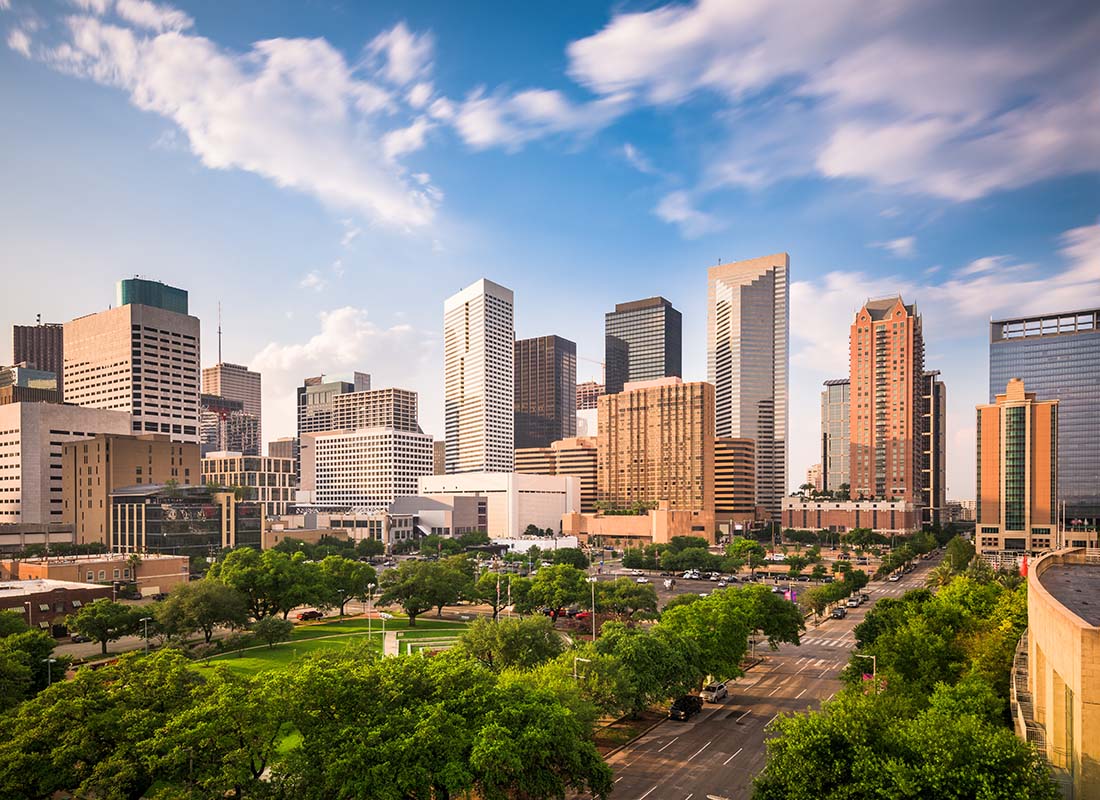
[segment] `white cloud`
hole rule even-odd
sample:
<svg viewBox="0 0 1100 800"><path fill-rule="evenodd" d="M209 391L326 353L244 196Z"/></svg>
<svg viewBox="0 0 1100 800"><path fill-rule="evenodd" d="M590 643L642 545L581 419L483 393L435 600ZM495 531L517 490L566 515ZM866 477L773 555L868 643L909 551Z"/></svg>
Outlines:
<svg viewBox="0 0 1100 800"><path fill-rule="evenodd" d="M896 257L903 258L910 258L914 256L916 252L916 238L912 236L907 236L879 242L873 242L872 246L886 250Z"/></svg>
<svg viewBox="0 0 1100 800"><path fill-rule="evenodd" d="M74 5L81 9L95 14L102 15L106 13L111 3L111 0L70 0Z"/></svg>
<svg viewBox="0 0 1100 800"><path fill-rule="evenodd" d="M140 30L105 23L96 17L69 18L67 39L49 50L46 60L57 69L125 90L135 106L172 120L187 138L191 151L210 169L243 169L261 175L277 185L308 193L334 208L359 214L368 220L400 228L425 226L433 217L439 193L408 184L401 168L386 158L383 125L394 106L388 91L369 81L356 77L342 55L322 39L276 39L257 42L247 54L224 51L208 39L176 31L152 36ZM165 14L172 10L157 5L156 10Z"/></svg>
<svg viewBox="0 0 1100 800"><path fill-rule="evenodd" d="M350 246L353 241L361 234L361 229L355 225L354 221L350 219L344 219L340 221L344 229L340 244L342 248L346 248Z"/></svg>
<svg viewBox="0 0 1100 800"><path fill-rule="evenodd" d="M392 386L411 389L418 392L420 421L442 418L440 367L441 357L438 336L432 331L419 330L408 324L381 327L374 323L365 309L348 306L319 313L319 329L303 342L270 342L248 362L251 368L263 374L265 430L269 438L296 433L294 391L306 376L363 371L372 374L372 385L380 388ZM287 330L300 330L301 324Z"/></svg>
<svg viewBox="0 0 1100 800"><path fill-rule="evenodd" d="M638 171L644 174L651 175L656 174L657 170L645 155L632 144L628 142L623 145L622 152L624 157L631 166Z"/></svg>
<svg viewBox="0 0 1100 800"><path fill-rule="evenodd" d="M415 34L408 30L404 22L400 22L391 29L378 35L367 47L367 51L371 56L382 57L381 74L394 85L404 85L430 72L434 45L433 37L429 34Z"/></svg>
<svg viewBox="0 0 1100 800"><path fill-rule="evenodd" d="M0 10L10 10L11 6L11 0L0 0Z"/></svg>
<svg viewBox="0 0 1100 800"><path fill-rule="evenodd" d="M310 289L319 292L325 288L327 283L318 270L313 270L308 273L299 281L298 286L304 289Z"/></svg>
<svg viewBox="0 0 1100 800"><path fill-rule="evenodd" d="M530 89L511 94L486 95L483 89L477 89L462 102L455 113L454 125L466 144L478 150L493 146L503 146L513 149L530 140L553 134L571 134L588 135L604 127L627 111L626 97L615 95L576 105L558 90Z"/></svg>
<svg viewBox="0 0 1100 800"><path fill-rule="evenodd" d="M696 238L706 234L720 230L725 227L725 223L712 215L695 208L689 193L679 190L670 193L663 197L654 210L655 215L664 221L678 226L682 234L688 238Z"/></svg>
<svg viewBox="0 0 1100 800"><path fill-rule="evenodd" d="M27 33L20 29L16 28L11 30L7 38L7 45L13 50L20 53L25 57L30 57L31 53L30 48L30 39Z"/></svg>
<svg viewBox="0 0 1100 800"><path fill-rule="evenodd" d="M407 127L391 131L383 137L383 152L388 159L397 159L406 154L420 150L424 147L427 134L434 126L426 117L419 117Z"/></svg>
<svg viewBox="0 0 1100 800"><path fill-rule="evenodd" d="M345 274L345 268L342 259L337 259L332 263L331 269L335 277L340 278Z"/></svg>
<svg viewBox="0 0 1100 800"><path fill-rule="evenodd" d="M418 83L411 88L407 95L407 101L412 108L420 109L426 107L434 90L431 81Z"/></svg>
<svg viewBox="0 0 1100 800"><path fill-rule="evenodd" d="M1100 221L1094 225L1080 227L1067 231L1061 238L1062 247L1061 251L1071 266L1064 277L1070 280L1088 283L1100 281Z"/></svg>
<svg viewBox="0 0 1100 800"><path fill-rule="evenodd" d="M116 0L115 10L120 17L138 26L158 33L168 31L181 31L193 27L194 20L183 12L168 6L159 5L148 0Z"/></svg>

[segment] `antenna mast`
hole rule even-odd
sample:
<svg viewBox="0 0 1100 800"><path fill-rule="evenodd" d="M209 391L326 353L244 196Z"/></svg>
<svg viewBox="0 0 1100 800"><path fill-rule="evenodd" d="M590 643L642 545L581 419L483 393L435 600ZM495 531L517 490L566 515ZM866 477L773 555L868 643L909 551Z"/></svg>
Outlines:
<svg viewBox="0 0 1100 800"><path fill-rule="evenodd" d="M222 322L221 303L219 300L218 305L218 363L222 364Z"/></svg>

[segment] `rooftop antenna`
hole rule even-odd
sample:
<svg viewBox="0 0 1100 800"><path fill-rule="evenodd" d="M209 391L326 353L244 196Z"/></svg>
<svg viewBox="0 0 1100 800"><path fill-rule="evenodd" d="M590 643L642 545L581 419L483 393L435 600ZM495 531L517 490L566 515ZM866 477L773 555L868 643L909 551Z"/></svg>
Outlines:
<svg viewBox="0 0 1100 800"><path fill-rule="evenodd" d="M222 319L221 312L221 303L219 300L218 305L218 363L222 364L222 327L221 323Z"/></svg>
<svg viewBox="0 0 1100 800"><path fill-rule="evenodd" d="M36 324L41 325L41 313L37 313L39 314L36 314Z"/></svg>

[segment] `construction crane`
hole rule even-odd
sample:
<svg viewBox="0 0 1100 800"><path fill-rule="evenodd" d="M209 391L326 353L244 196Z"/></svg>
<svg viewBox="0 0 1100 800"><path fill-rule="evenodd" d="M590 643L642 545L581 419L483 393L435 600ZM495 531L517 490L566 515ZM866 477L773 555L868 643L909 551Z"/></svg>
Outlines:
<svg viewBox="0 0 1100 800"><path fill-rule="evenodd" d="M605 361L594 359L578 355L577 358L580 361L584 361L599 365L601 369L601 377L600 381L602 385L606 383L605 374Z"/></svg>

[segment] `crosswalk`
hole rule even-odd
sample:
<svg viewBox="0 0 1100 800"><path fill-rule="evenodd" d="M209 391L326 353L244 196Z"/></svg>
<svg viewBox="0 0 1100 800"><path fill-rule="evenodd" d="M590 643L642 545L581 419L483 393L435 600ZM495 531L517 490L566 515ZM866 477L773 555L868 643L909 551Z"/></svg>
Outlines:
<svg viewBox="0 0 1100 800"><path fill-rule="evenodd" d="M828 647L833 647L847 649L854 647L854 640L846 638L824 638L816 637L804 638L801 639L801 645L820 645Z"/></svg>

